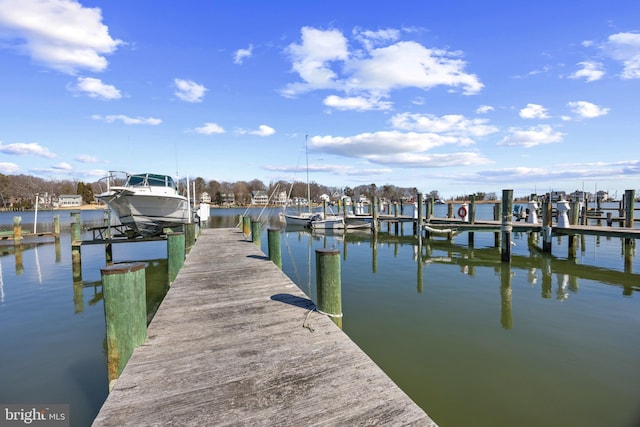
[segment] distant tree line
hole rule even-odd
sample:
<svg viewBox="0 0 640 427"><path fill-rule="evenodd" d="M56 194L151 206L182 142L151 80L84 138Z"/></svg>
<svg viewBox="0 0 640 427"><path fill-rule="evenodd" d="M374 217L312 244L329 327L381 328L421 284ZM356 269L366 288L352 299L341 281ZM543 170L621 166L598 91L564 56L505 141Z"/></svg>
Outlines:
<svg viewBox="0 0 640 427"><path fill-rule="evenodd" d="M94 196L105 190L99 181L88 183L76 180L49 180L27 175L0 175L0 208L33 209L35 201L35 195L39 194L42 201L45 194L51 199L61 195L75 194L82 195L83 203L88 204L96 202ZM299 181L292 183L283 180L266 184L260 180L230 182L213 180L208 181L198 176L190 182L190 190L195 189L195 195L198 199L204 192L209 194L214 205L222 205L223 199L231 195L237 206L250 206L252 191L264 191L271 195L275 193L286 192L289 198L307 198L307 183ZM397 201L416 198L418 191L416 187L400 187L389 184L379 186L375 184L339 187L325 186L311 181L308 186L311 200L317 203L324 193L334 200L342 196L358 198L363 196L369 199L374 196L392 201ZM472 196L478 201L499 199L495 193L475 192L477 193L458 195L455 200L469 200ZM433 190L425 194L426 198L440 199L439 191ZM186 180L182 179L180 183L184 194L186 194Z"/></svg>

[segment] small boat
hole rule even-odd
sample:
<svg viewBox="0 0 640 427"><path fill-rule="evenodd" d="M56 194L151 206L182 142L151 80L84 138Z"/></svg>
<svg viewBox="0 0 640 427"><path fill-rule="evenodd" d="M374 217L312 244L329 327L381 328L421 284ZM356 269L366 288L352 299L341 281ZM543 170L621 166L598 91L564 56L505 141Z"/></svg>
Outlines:
<svg viewBox="0 0 640 427"><path fill-rule="evenodd" d="M189 204L188 199L180 194L175 181L171 176L151 173L129 174L125 172L110 172L106 178L107 190L95 197L99 200L105 202L109 208L117 214L121 223L131 229L137 234L146 237L156 236L162 234L166 228L177 229L182 229L184 225L189 222Z"/></svg>
<svg viewBox="0 0 640 427"><path fill-rule="evenodd" d="M371 221L370 217L364 216L365 217L352 216L350 215L346 217L339 215L329 215L324 219L320 214L312 217L309 223L309 227L312 229L346 229L344 230L371 228Z"/></svg>

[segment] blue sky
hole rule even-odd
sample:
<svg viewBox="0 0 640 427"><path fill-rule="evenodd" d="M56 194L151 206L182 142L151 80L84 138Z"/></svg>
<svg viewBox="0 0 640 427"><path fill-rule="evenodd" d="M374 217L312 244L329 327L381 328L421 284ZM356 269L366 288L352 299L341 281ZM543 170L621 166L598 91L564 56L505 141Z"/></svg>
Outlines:
<svg viewBox="0 0 640 427"><path fill-rule="evenodd" d="M620 197L625 189L640 189L640 2L634 1L411 1L145 1L0 0L0 174L31 174L52 180L71 179L93 182L110 170L144 171L227 181L306 179L305 135L307 139L309 174L314 182L335 187L390 184L448 196L513 189L516 196L558 190L605 190Z"/></svg>

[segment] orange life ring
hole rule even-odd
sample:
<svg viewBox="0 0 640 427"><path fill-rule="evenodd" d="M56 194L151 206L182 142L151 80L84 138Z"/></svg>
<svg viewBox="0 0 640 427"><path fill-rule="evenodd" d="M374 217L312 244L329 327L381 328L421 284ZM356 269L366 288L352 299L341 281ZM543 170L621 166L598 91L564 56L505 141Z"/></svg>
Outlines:
<svg viewBox="0 0 640 427"><path fill-rule="evenodd" d="M467 211L465 207L463 206L461 206L458 210L457 212L459 217L462 218L466 217L467 213Z"/></svg>

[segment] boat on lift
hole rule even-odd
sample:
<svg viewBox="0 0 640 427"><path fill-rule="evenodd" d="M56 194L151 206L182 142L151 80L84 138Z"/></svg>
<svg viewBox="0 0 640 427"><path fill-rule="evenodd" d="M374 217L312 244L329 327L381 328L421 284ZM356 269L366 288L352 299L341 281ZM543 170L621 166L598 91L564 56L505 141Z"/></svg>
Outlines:
<svg viewBox="0 0 640 427"><path fill-rule="evenodd" d="M167 228L174 230L182 230L184 226L190 219L189 200L180 194L176 181L169 175L150 173L131 174L124 172L110 172L102 181L106 181L107 190L95 197L105 203L118 217L121 223L143 237L150 237L163 234Z"/></svg>

